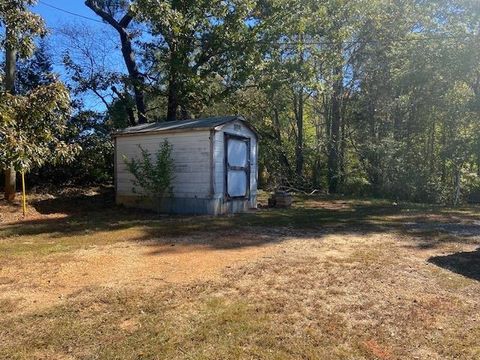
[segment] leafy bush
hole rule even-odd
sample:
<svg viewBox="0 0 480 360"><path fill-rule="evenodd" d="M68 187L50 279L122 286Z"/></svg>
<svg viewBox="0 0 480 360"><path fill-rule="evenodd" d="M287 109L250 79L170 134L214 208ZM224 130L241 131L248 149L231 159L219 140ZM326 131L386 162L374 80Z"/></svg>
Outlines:
<svg viewBox="0 0 480 360"><path fill-rule="evenodd" d="M113 183L114 147L111 137L112 126L101 113L90 111L79 111L70 118L67 124L66 132L63 134L62 141L68 144L77 144L83 149L76 154L70 163L55 163L46 164L40 167L33 168L27 180L29 186L38 186L42 187L51 185L60 186L58 185L77 186L105 185Z"/></svg>
<svg viewBox="0 0 480 360"><path fill-rule="evenodd" d="M157 199L161 199L166 193L171 191L171 182L173 178L173 162L171 158L172 147L166 139L155 154L155 161L152 161L152 155L145 149L138 145L141 152L141 156L140 159L128 159L125 155L123 158L128 170L134 177L133 183L134 187L133 192L141 192L145 195L149 195L154 197ZM136 190L135 186L140 188Z"/></svg>
<svg viewBox="0 0 480 360"><path fill-rule="evenodd" d="M339 185L339 193L346 195L353 196L357 196L362 197L371 195L371 185L368 180L364 177L358 175L356 176L346 177L344 181Z"/></svg>

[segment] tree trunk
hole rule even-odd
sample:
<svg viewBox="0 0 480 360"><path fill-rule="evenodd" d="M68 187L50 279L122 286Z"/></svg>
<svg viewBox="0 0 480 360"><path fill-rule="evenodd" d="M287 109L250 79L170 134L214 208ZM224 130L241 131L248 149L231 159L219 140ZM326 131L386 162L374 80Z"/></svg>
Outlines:
<svg viewBox="0 0 480 360"><path fill-rule="evenodd" d="M436 137L435 139L436 129L436 122L434 118L430 131L429 142L427 157L429 160L429 165L431 176L435 173L436 166L435 147Z"/></svg>
<svg viewBox="0 0 480 360"><path fill-rule="evenodd" d="M331 114L330 133L328 157L328 171L329 193L335 193L338 191L339 177L339 149L341 138L340 139L341 117L341 96L343 89L343 82L342 69L339 65L334 72L336 79L333 86L333 92L331 100Z"/></svg>
<svg viewBox="0 0 480 360"><path fill-rule="evenodd" d="M344 99L341 98L341 111L340 120L341 118L340 133L339 166L338 165L339 171L338 181L341 185L344 180L344 174L346 173L346 169L345 156L347 148L347 129L346 131L347 125L345 111L345 106L343 105Z"/></svg>
<svg viewBox="0 0 480 360"><path fill-rule="evenodd" d="M456 206L459 204L461 192L461 165L457 165L455 168L454 188L454 192L453 205Z"/></svg>
<svg viewBox="0 0 480 360"><path fill-rule="evenodd" d="M447 173L446 158L445 154L440 153L441 159L441 182L444 184L447 178ZM446 124L444 123L442 127L442 137L441 139L442 149L445 149L447 144L446 128Z"/></svg>
<svg viewBox="0 0 480 360"><path fill-rule="evenodd" d="M304 108L304 102L303 87L301 87L298 94L294 96L295 108L296 109L295 114L296 120L297 134L295 152L296 163L295 172L298 177L303 177L304 157L304 143L304 132L303 128Z"/></svg>
<svg viewBox="0 0 480 360"><path fill-rule="evenodd" d="M172 39L169 44L170 48L170 69L168 88L168 93L167 116L167 121L173 121L177 120L177 114L179 106L179 93L178 81L177 66L179 60L177 57L177 52L176 43L174 39Z"/></svg>
<svg viewBox="0 0 480 360"><path fill-rule="evenodd" d="M7 93L15 94L16 63L16 49L11 46L9 41L14 35L12 30L7 28L6 31L6 39L7 41L5 59L5 89ZM4 193L6 201L12 201L15 199L16 191L16 173L13 167L7 167L5 171L5 186Z"/></svg>
<svg viewBox="0 0 480 360"><path fill-rule="evenodd" d="M143 90L141 88L143 85L143 80L140 74L135 60L135 56L132 48L131 41L127 32L123 30L120 34L122 49L122 53L132 84L134 93L134 97L137 110L138 114L138 123L142 124L147 122L146 113L146 109Z"/></svg>
<svg viewBox="0 0 480 360"><path fill-rule="evenodd" d="M278 109L274 108L273 113L273 124L274 132L276 139L278 147L279 145L278 159L280 163L282 166L283 170L285 170L287 174L286 174L288 178L291 178L292 174L292 169L290 165L289 161L284 151L283 152L282 141L281 130L279 116Z"/></svg>
<svg viewBox="0 0 480 360"><path fill-rule="evenodd" d="M5 189L4 191L5 199L10 202L14 200L16 195L16 171L12 168L10 168L5 170Z"/></svg>
<svg viewBox="0 0 480 360"><path fill-rule="evenodd" d="M169 78L168 94L167 117L167 121L173 121L177 120L177 112L179 103L178 102L178 97L177 82L176 75L174 69L171 69L170 80Z"/></svg>
<svg viewBox="0 0 480 360"><path fill-rule="evenodd" d="M321 140L325 138L325 132L323 129L324 125L320 119L323 118L325 119L324 113L320 112L317 107L316 111L316 115L319 119L315 124L315 158L313 168L313 188L319 188L322 182L322 168L323 164L322 153L323 141ZM318 98L315 100L320 101L320 99Z"/></svg>
<svg viewBox="0 0 480 360"><path fill-rule="evenodd" d="M477 176L480 177L480 152L477 148L476 164L477 172Z"/></svg>

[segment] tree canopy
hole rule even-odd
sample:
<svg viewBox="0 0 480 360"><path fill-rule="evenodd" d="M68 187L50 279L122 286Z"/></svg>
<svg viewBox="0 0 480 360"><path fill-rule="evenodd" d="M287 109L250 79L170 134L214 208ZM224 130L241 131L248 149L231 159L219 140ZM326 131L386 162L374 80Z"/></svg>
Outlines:
<svg viewBox="0 0 480 360"><path fill-rule="evenodd" d="M35 69L28 66L19 70L24 70L18 80L16 75L18 58L28 58L34 52L35 44L35 37L47 35L43 21L40 16L32 13L28 8L36 2L29 0L5 0L0 5L0 22L5 28L5 34L2 43L6 51L5 80L0 99L0 167L24 171L28 171L34 166L38 167L48 162L52 162L67 157L71 150L78 147L74 144L68 145L61 140L60 136L65 129L70 114L70 97L67 88L60 82L52 78L47 81L47 74L42 74L43 69L48 72L52 69L46 62L44 50L40 47L30 65L44 67ZM23 94L17 94L14 86L19 79Z"/></svg>
<svg viewBox="0 0 480 360"><path fill-rule="evenodd" d="M74 106L73 117L68 117L66 89L56 82L46 84L59 95L45 100L51 112L33 110L60 134L65 122L78 125L78 119L88 119L89 131L67 131L68 135L58 135L50 145L89 144L88 154L95 154L94 143L105 156L97 159L106 170L112 143L105 134L113 129L147 121L164 121L215 115L242 114L261 132L260 157L260 185L269 190L280 187L297 191L384 196L396 199L456 203L480 191L480 3L474 0L404 1L372 0L240 0L216 1L162 0L88 0L85 7L112 32L101 35L87 27L63 29L61 33L69 39L64 51L55 48L62 62L53 65L64 68L60 75L67 85ZM46 35L41 18L29 11L33 1L8 0L0 5L1 25L17 29L10 41L22 57L32 55L36 37ZM16 106L3 106L2 119L14 118L22 106L41 107L35 99L43 90L32 90L16 98ZM32 78L31 69L19 63L19 79ZM37 52L32 61L47 67L44 54ZM112 52L116 53L122 64L108 65ZM86 94L99 98L101 107L85 100ZM43 150L29 152L29 156L41 156ZM19 134L11 130L9 137L20 138ZM2 45L6 50L9 44L4 36ZM42 166L35 158L30 165ZM45 86L39 77L33 82ZM40 137L42 145L49 143Z"/></svg>

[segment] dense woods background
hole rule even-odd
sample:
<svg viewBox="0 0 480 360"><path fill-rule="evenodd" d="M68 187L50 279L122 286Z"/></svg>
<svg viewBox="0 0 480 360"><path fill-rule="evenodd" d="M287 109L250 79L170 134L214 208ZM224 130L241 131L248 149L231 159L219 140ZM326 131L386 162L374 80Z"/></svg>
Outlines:
<svg viewBox="0 0 480 360"><path fill-rule="evenodd" d="M0 165L29 171L29 184L39 186L51 183L81 185L111 183L113 171L111 131L139 123L241 113L258 129L261 136L260 159L261 185L267 189L282 187L298 191L380 196L404 200L445 203L458 203L480 192L480 5L477 0L177 0L86 0L93 18L104 22L109 31L99 33L84 25L68 24L49 33L34 33L12 20L13 13L19 19L26 19L35 1L4 0L0 8L4 53L8 55L8 48L20 47L27 36L34 38L37 49L16 54L15 91L7 87L8 57L4 56L3 93L0 103ZM45 127L28 132L29 146L38 146L34 140L47 127L51 133L42 145L53 139L65 152L43 146L42 151L23 151L27 145L19 142L26 125L18 120L26 109L18 105L17 115L9 115L11 105L40 89L64 83L70 95L68 117L63 124L44 120L66 113L57 102L48 114L42 112L34 119ZM19 41L8 42L8 29ZM22 153L21 161L11 155L14 151ZM112 48L120 61L113 61Z"/></svg>

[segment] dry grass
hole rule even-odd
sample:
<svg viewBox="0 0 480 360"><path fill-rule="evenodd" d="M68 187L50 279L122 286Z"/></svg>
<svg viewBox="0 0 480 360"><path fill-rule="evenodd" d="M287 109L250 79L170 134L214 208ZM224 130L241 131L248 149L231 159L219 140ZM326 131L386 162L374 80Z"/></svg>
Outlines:
<svg viewBox="0 0 480 360"><path fill-rule="evenodd" d="M114 208L102 197L92 197L70 210L61 199L46 206L40 201L35 208L38 214L34 221L0 223L0 358L13 359L321 359L480 359L480 254L476 220L479 214L476 208L453 209L433 208L414 205L392 206L385 202L351 200L299 199L291 210L263 210L251 215L216 218L161 217Z"/></svg>

